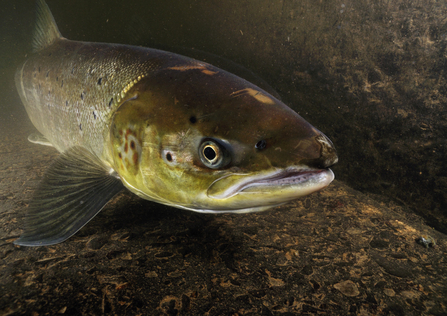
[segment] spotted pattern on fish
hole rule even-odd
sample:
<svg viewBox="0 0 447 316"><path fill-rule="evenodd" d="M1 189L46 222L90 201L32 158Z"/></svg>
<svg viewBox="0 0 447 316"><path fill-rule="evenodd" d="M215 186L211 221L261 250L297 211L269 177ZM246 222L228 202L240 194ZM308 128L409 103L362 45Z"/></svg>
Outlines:
<svg viewBox="0 0 447 316"><path fill-rule="evenodd" d="M142 150L141 141L138 131L129 125L127 128L119 130L119 140L115 154L115 161L119 162L119 167L121 170L131 174L135 174L138 172L139 164L140 159Z"/></svg>
<svg viewBox="0 0 447 316"><path fill-rule="evenodd" d="M104 140L109 139L108 123L119 105L124 101L124 97L134 85L151 73L168 65L175 68L175 54L154 50L150 52L151 58L147 57L149 53L142 48L132 47L116 44L106 44L70 41L64 39L60 39L50 46L38 51L29 58L16 73L16 84L23 100L28 114L36 128L61 152L73 146L80 145L90 148L99 156L103 156ZM173 55L172 62L165 54ZM193 69L197 65L191 61ZM47 107L40 107L44 103Z"/></svg>

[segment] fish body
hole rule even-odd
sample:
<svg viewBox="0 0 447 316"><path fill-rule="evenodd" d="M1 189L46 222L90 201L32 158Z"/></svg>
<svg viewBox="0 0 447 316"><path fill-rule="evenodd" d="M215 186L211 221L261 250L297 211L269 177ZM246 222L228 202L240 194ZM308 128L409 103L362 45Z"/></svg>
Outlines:
<svg viewBox="0 0 447 316"><path fill-rule="evenodd" d="M175 207L208 213L234 212L239 213L258 211L282 204L325 187L335 178L329 167L338 161L337 154L330 140L296 113L270 94L241 78L204 62L161 50L124 45L70 41L62 37L44 0L38 0L38 17L33 54L16 70L16 85L29 117L41 135L29 136L32 142L54 146L61 154L47 172L30 205L23 234L15 243L21 245L48 245L63 241L75 233L102 209L106 203L124 187L141 197Z"/></svg>

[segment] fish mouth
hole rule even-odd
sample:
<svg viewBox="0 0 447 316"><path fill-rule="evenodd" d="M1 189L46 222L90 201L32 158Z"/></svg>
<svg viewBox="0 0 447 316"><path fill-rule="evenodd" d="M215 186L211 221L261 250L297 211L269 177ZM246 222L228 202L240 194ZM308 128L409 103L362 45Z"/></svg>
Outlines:
<svg viewBox="0 0 447 316"><path fill-rule="evenodd" d="M330 184L334 178L334 174L331 169L320 169L294 167L255 174L230 174L218 179L211 184L207 191L208 198L221 200L239 197L242 204L249 204L248 200L252 200L253 204L267 203L265 204L283 203L311 193L319 190Z"/></svg>

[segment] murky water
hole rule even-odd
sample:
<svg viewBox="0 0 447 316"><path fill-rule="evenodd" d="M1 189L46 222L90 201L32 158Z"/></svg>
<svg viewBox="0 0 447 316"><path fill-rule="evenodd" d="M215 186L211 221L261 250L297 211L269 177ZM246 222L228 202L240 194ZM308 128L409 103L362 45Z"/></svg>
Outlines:
<svg viewBox="0 0 447 316"><path fill-rule="evenodd" d="M47 0L62 34L69 39L129 44L166 49L201 58L233 71L241 71L278 92L283 101L332 139L338 151L340 160L334 171L338 179L386 204L391 200L396 210L401 204L411 219L414 213L421 215L428 225L443 233L447 233L447 109L447 60L447 4L432 0L410 1L323 1L303 0L265 1L261 0L231 1L136 1ZM46 167L57 156L54 149L30 144L26 138L34 129L19 99L14 82L14 74L17 66L31 49L35 5L29 0L15 0L2 3L0 10L0 186L1 239L8 245L20 232L21 211L25 206ZM374 209L366 207L360 224L347 235L342 233L326 240L318 226L305 234L319 236L320 245L335 243L342 237L345 243L335 257L351 246L347 241L364 229L376 241L373 246L365 239L350 256L368 261L376 255L380 266L386 270L395 266L379 256L391 243L395 249L405 252L401 240L412 246L410 227L398 238L393 234L402 229L398 221L384 225ZM417 249L406 258L397 257L408 275L395 275L410 282L393 281L394 290L385 288L386 297L376 299L392 299L393 293L402 291L406 304L412 300L416 309L423 305L414 303L427 295L419 284L417 298L410 293L418 286L411 284L411 274L429 266L431 259ZM303 268L297 263L289 269L301 269L303 282L300 287L312 285L307 291L323 300L325 295L318 292L328 281L307 279L313 272L315 260L308 256L310 264ZM348 195L336 202L336 193L345 191L330 192L319 205L329 214L331 210L339 210L347 205ZM384 281L367 282L362 274L364 300L373 302L375 298L368 291ZM374 235L376 222L391 229L381 236ZM426 274L435 279L444 272L438 267L434 273L429 268L419 275ZM268 274L270 290L281 283L267 272L260 271ZM288 259L276 266L289 268L291 249L286 248ZM382 271L373 264L369 268L367 278ZM159 232L165 228L154 227L153 243L159 242ZM190 228L186 223L185 231L184 244L189 240ZM320 277L331 274L332 268L318 271ZM300 251L309 254L307 244L312 244L313 236ZM360 271L343 272L355 279ZM380 250L374 253L363 254L368 247ZM92 250L82 248L88 261ZM117 254L103 250L105 259ZM150 277L154 277L158 268L151 266ZM241 273L238 267L230 266L231 273ZM350 220L355 217L356 207L350 209ZM176 213L180 227L185 219ZM126 206L127 196L120 203L123 210ZM370 220L375 223L366 228L362 225ZM17 266L32 260L19 259ZM306 215L310 206L303 202ZM326 225L333 225L328 214ZM113 286L119 290L120 278ZM110 224L111 232L119 224ZM243 236L257 236L249 231ZM444 284L437 284L437 289L445 288ZM301 237L297 236L295 241L299 245ZM433 304L427 299L427 309ZM432 298L438 305L440 298ZM321 252L331 252L330 247ZM440 314L446 310L439 307Z"/></svg>

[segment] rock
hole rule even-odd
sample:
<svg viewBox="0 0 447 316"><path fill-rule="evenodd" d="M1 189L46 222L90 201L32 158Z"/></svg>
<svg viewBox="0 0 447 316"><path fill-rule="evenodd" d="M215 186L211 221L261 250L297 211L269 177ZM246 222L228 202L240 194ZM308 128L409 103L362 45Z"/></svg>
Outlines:
<svg viewBox="0 0 447 316"><path fill-rule="evenodd" d="M340 291L343 295L351 297L354 297L360 294L360 293L356 284L350 280L347 280L342 282L334 284L334 288Z"/></svg>

